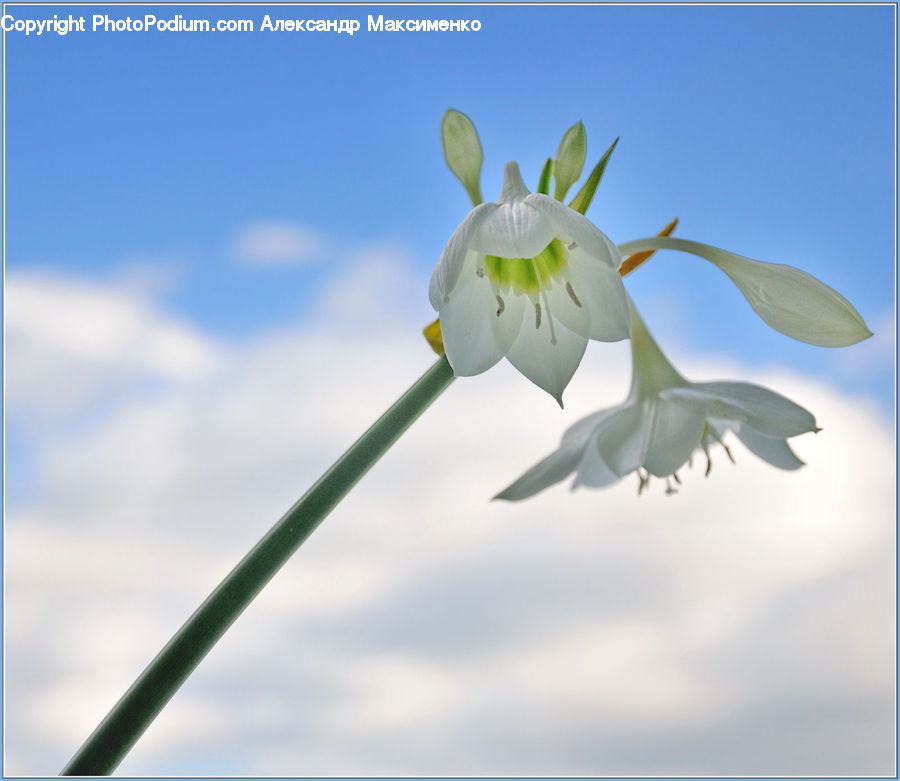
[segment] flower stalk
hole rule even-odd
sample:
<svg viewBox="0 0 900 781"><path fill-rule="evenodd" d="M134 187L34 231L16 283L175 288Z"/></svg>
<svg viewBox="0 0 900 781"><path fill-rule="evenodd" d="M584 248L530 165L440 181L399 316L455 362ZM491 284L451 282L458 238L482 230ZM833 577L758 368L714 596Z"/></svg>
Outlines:
<svg viewBox="0 0 900 781"><path fill-rule="evenodd" d="M107 775L113 771L182 684L242 612L329 513L406 430L454 380L453 373L446 359L442 357L383 414L285 514L229 574L179 630L122 697L60 774L84 776Z"/></svg>

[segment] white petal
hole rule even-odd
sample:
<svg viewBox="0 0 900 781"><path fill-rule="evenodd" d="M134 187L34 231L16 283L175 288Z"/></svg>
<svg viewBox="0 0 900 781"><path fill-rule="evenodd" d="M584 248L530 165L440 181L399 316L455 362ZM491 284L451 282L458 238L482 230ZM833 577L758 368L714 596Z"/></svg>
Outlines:
<svg viewBox="0 0 900 781"><path fill-rule="evenodd" d="M474 232L485 218L497 209L497 204L485 203L473 208L451 236L432 275L429 287L429 299L434 309L439 311L447 296L454 290Z"/></svg>
<svg viewBox="0 0 900 781"><path fill-rule="evenodd" d="M598 433L596 437L592 438L585 449L576 471L576 477L572 485L572 489L582 486L598 488L610 485L621 479L621 475L617 474L602 457L597 446L597 440L602 434Z"/></svg>
<svg viewBox="0 0 900 781"><path fill-rule="evenodd" d="M573 298L574 292L570 294L567 286L567 280L561 277L555 277L549 285L544 284L543 291L547 298L547 302L554 317L571 331L589 339L590 323L588 307L579 299Z"/></svg>
<svg viewBox="0 0 900 781"><path fill-rule="evenodd" d="M558 295L562 305L553 309L558 318L572 330L594 340L612 342L628 338L630 320L625 289L617 269L599 261L579 246L572 250L568 250L568 263L565 273L571 292L563 285ZM579 315L586 314L587 323L582 326ZM554 279L554 287L560 284ZM582 306L576 307L575 300Z"/></svg>
<svg viewBox="0 0 900 781"><path fill-rule="evenodd" d="M799 459L784 439L772 437L767 437L747 426L740 426L736 431L736 435L751 452L774 466L788 470L794 470L803 466L804 462Z"/></svg>
<svg viewBox="0 0 900 781"><path fill-rule="evenodd" d="M481 252L504 258L532 258L539 254L556 236L554 225L544 214L529 205L526 199L501 204L481 222L471 238L471 247Z"/></svg>
<svg viewBox="0 0 900 781"><path fill-rule="evenodd" d="M645 454L642 465L653 475L663 477L670 475L684 464L699 446L704 427L705 420L701 405L689 404L660 400L651 406L644 419Z"/></svg>
<svg viewBox="0 0 900 781"><path fill-rule="evenodd" d="M492 286L487 279L476 274L477 253L469 252L455 287L449 297L439 309L442 335L446 355L457 376L472 376L487 370L503 357L518 331L522 321L522 307L506 307L499 318L496 313L499 307ZM504 325L494 322L504 318Z"/></svg>
<svg viewBox="0 0 900 781"><path fill-rule="evenodd" d="M581 459L583 450L580 446L564 445L534 466L504 490L493 498L515 501L527 498L564 479L573 472Z"/></svg>
<svg viewBox="0 0 900 781"><path fill-rule="evenodd" d="M586 348L587 339L574 333L558 322L552 322L552 316L542 310L539 328L535 327L537 321L533 306L526 309L519 335L507 354L508 360L530 380L549 393L562 405L562 394L578 366ZM555 335L555 345L551 340L551 334Z"/></svg>
<svg viewBox="0 0 900 781"><path fill-rule="evenodd" d="M625 243L618 248L626 255L647 250L666 249L679 250L697 255L715 264L730 277L760 317L775 330L802 341L819 346L836 347L854 344L872 335L854 306L836 291L810 275L790 266L760 262L701 243L668 237L653 237Z"/></svg>
<svg viewBox="0 0 900 781"><path fill-rule="evenodd" d="M589 220L579 213L546 195L536 193L525 197L524 203L530 205L550 219L556 228L555 235L563 239L568 243L575 242L585 250L588 254L612 267L617 269L621 262L621 255L617 246Z"/></svg>
<svg viewBox="0 0 900 781"><path fill-rule="evenodd" d="M582 446L586 445L588 439L600 428L604 421L616 413L619 407L602 410L591 414L573 424L567 429L563 435L562 440L562 445L575 444Z"/></svg>
<svg viewBox="0 0 900 781"><path fill-rule="evenodd" d="M628 474L643 464L646 449L643 433L643 419L648 407L652 406L652 402L648 400L641 403L628 402L613 409L595 438L594 445L605 462L616 475L623 476Z"/></svg>
<svg viewBox="0 0 900 781"><path fill-rule="evenodd" d="M720 381L716 382L695 383L683 388L664 390L661 396L668 399L697 400L705 404L706 416L715 418L745 422L766 436L786 438L817 429L815 417L807 410L781 395L763 387L749 383Z"/></svg>

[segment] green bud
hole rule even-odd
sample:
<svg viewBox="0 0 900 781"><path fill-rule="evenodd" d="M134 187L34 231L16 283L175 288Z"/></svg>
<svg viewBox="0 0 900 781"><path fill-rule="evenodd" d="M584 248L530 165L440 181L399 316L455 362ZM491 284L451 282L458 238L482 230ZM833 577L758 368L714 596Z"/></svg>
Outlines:
<svg viewBox="0 0 900 781"><path fill-rule="evenodd" d="M616 138L608 148L592 171L582 187L569 204L569 207L582 214L585 214L593 199L600 182L602 178L609 159L620 138Z"/></svg>
<svg viewBox="0 0 900 781"><path fill-rule="evenodd" d="M444 114L441 125L442 142L445 159L449 168L464 186L474 206L481 203L480 178L483 156L481 144L476 130L470 119L459 111L449 109Z"/></svg>
<svg viewBox="0 0 900 781"><path fill-rule="evenodd" d="M550 181L553 171L553 162L552 158L548 158L541 172L536 192L543 194L549 194Z"/></svg>
<svg viewBox="0 0 900 781"><path fill-rule="evenodd" d="M554 177L556 181L554 197L561 202L570 188L580 177L582 172L586 155L587 142L583 123L579 121L566 131L558 147L554 167Z"/></svg>

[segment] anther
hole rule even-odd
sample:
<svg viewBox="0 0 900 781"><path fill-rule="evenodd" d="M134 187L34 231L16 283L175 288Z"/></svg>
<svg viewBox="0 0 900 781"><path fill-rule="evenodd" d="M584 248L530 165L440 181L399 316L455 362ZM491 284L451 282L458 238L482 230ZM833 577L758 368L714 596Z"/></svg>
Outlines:
<svg viewBox="0 0 900 781"><path fill-rule="evenodd" d="M725 451L728 458L732 464L735 464L736 462L728 445L722 443L722 446Z"/></svg>
<svg viewBox="0 0 900 781"><path fill-rule="evenodd" d="M675 489L671 484L670 479L667 475L666 480L666 492L665 490L666 495L671 495L677 493L677 489Z"/></svg>
<svg viewBox="0 0 900 781"><path fill-rule="evenodd" d="M485 273L484 269L480 267L476 268L476 276L480 278L484 277Z"/></svg>
<svg viewBox="0 0 900 781"><path fill-rule="evenodd" d="M568 245L568 249L570 250L574 250L578 247L577 242L573 241L572 243Z"/></svg>
<svg viewBox="0 0 900 781"><path fill-rule="evenodd" d="M649 483L650 479L649 473L645 472L643 474L639 467L636 471L639 480L638 493L639 497L647 487Z"/></svg>
<svg viewBox="0 0 900 781"><path fill-rule="evenodd" d="M583 306L577 297L572 286L570 282L567 282L565 287L566 291L575 305L580 308Z"/></svg>
<svg viewBox="0 0 900 781"><path fill-rule="evenodd" d="M542 319L542 312L540 303L535 303L535 326L536 330L540 328L541 323Z"/></svg>
<svg viewBox="0 0 900 781"><path fill-rule="evenodd" d="M497 294L496 298L498 306L496 313L497 317L501 315L505 309L505 304L502 298Z"/></svg>
<svg viewBox="0 0 900 781"><path fill-rule="evenodd" d="M681 486L682 482L680 478L677 473L678 472L674 472L672 476L677 484Z"/></svg>

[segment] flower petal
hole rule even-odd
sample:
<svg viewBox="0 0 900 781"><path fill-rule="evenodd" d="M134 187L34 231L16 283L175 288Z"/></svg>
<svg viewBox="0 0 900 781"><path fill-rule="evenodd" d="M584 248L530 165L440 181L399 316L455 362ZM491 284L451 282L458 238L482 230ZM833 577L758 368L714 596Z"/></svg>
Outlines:
<svg viewBox="0 0 900 781"><path fill-rule="evenodd" d="M628 338L630 318L625 291L620 275L616 269L598 261L579 246L572 250L568 250L568 263L565 269L566 286L561 286L556 296L560 301L559 305L554 303L554 314L570 329L594 340L612 342Z"/></svg>
<svg viewBox="0 0 900 781"><path fill-rule="evenodd" d="M701 243L668 237L654 237L628 242L618 247L623 254L659 249L679 250L697 255L715 264L730 277L760 317L775 330L802 341L819 346L836 347L854 344L872 335L861 316L851 303L836 291L810 275L790 266L760 262Z"/></svg>
<svg viewBox="0 0 900 781"><path fill-rule="evenodd" d="M483 253L505 258L532 258L539 254L556 236L554 225L542 212L529 205L526 199L499 204L496 209L481 222L471 238L471 247Z"/></svg>
<svg viewBox="0 0 900 781"><path fill-rule="evenodd" d="M577 212L552 198L535 192L524 199L524 203L543 213L554 225L556 229L555 236L562 238L568 243L574 242L595 258L617 269L621 261L621 255L617 246L589 220Z"/></svg>
<svg viewBox="0 0 900 781"><path fill-rule="evenodd" d="M512 501L525 499L564 479L574 471L582 457L583 448L575 445L564 445L531 468L504 490L497 494L494 498Z"/></svg>
<svg viewBox="0 0 900 781"><path fill-rule="evenodd" d="M482 221L497 209L497 204L485 203L473 208L451 236L432 275L429 287L429 299L434 309L439 310L455 286L467 254L472 236Z"/></svg>
<svg viewBox="0 0 900 781"><path fill-rule="evenodd" d="M672 474L687 461L695 449L699 447L704 428L705 418L701 405L666 401L661 399L650 405L644 420L645 454L642 464L650 473L658 477L664 477Z"/></svg>
<svg viewBox="0 0 900 781"><path fill-rule="evenodd" d="M526 308L522 326L518 336L507 354L508 360L530 380L549 393L562 405L562 394L578 366L586 348L587 339L571 331L560 323L554 321L552 315L542 311L539 321L535 311Z"/></svg>
<svg viewBox="0 0 900 781"><path fill-rule="evenodd" d="M492 287L488 280L476 274L477 253L469 252L452 294L439 309L444 346L447 358L457 376L472 376L487 370L502 358L519 332L522 322L523 305L512 302L505 306L500 316L496 314L499 307Z"/></svg>
<svg viewBox="0 0 900 781"><path fill-rule="evenodd" d="M562 439L562 445L577 444L581 446L585 446L588 440L594 433L597 428L607 419L614 415L617 411L619 407L615 407L598 411L581 419L570 426L564 433Z"/></svg>
<svg viewBox="0 0 900 781"><path fill-rule="evenodd" d="M749 383L719 381L692 384L686 387L669 389L662 393L663 398L674 400L696 399L705 405L707 417L744 422L766 436L784 438L816 430L816 421L812 413L783 396L766 388Z"/></svg>
<svg viewBox="0 0 900 781"><path fill-rule="evenodd" d="M573 490L578 487L583 486L597 488L609 486L619 480L623 476L616 473L602 457L597 446L597 439L602 435L602 431L598 431L584 450L582 458L577 467L575 479L572 486Z"/></svg>
<svg viewBox="0 0 900 781"><path fill-rule="evenodd" d="M743 425L735 429L736 435L747 448L756 455L774 466L788 470L795 470L803 466L804 462L798 458L784 439L773 437L768 437L763 435L749 426Z"/></svg>
<svg viewBox="0 0 900 781"><path fill-rule="evenodd" d="M648 400L641 403L627 402L611 410L611 413L604 422L603 428L594 441L594 445L605 462L616 475L624 476L642 465L646 451L643 433L643 417L652 402Z"/></svg>

